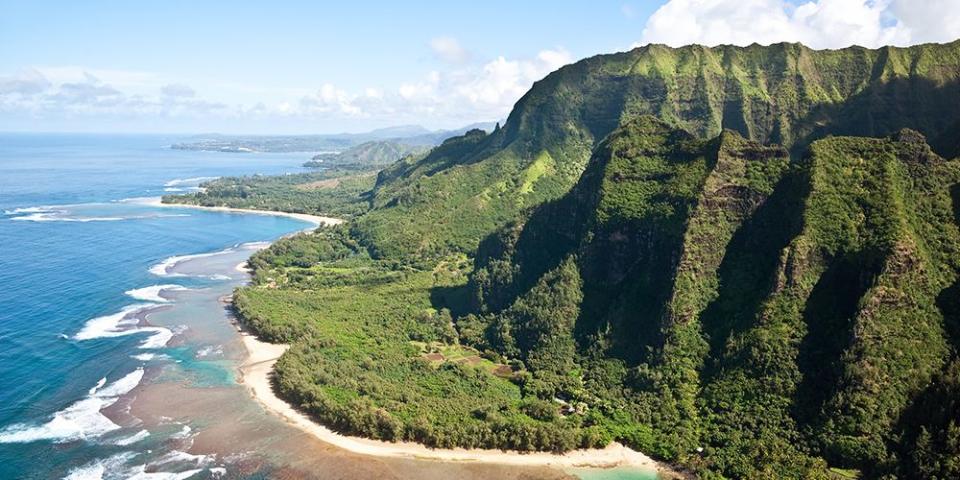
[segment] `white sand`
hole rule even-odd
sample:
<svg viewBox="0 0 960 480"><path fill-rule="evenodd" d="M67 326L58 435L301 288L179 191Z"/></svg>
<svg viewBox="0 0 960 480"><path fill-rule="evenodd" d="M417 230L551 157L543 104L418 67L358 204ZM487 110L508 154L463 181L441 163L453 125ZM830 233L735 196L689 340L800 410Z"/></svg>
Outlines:
<svg viewBox="0 0 960 480"><path fill-rule="evenodd" d="M162 203L161 198L157 197L155 198L145 199L142 203L148 205L159 207L176 208L184 208L234 213L252 214L289 217L308 222L315 226L331 226L341 224L344 220L338 218L315 215L274 211L249 209L226 207L213 207L184 204L178 204Z"/></svg>
<svg viewBox="0 0 960 480"><path fill-rule="evenodd" d="M325 442L355 453L374 456L489 463L524 466L574 467L603 467L626 466L662 471L670 471L667 467L642 454L615 442L603 449L577 450L560 455L543 452L527 453L480 449L432 449L420 444L409 442L393 443L341 435L315 422L275 395L271 382L273 367L277 360L287 349L287 345L266 343L247 333L241 333L243 342L249 353L248 359L240 368L243 384L247 386L255 399L268 411L278 415L293 425Z"/></svg>

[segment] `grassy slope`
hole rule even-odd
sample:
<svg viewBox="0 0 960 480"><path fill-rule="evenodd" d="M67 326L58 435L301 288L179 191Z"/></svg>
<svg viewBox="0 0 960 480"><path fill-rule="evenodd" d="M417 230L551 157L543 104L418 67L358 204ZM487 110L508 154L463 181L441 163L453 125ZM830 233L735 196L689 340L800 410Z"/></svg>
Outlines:
<svg viewBox="0 0 960 480"><path fill-rule="evenodd" d="M700 138L711 138L728 128L751 140L778 143L799 153L813 140L829 135L887 135L907 126L926 134L944 151L955 149L950 133L960 122L960 57L960 41L942 45L930 44L904 48L813 50L798 44L672 48L653 44L627 52L593 57L562 68L538 82L514 107L504 127L486 136L479 130L449 140L424 157L410 157L384 169L369 199L371 210L354 224L354 232L377 257L428 265L450 253L473 253L482 238L526 210L564 195L580 176L594 147L609 133L629 119L649 113ZM273 208L335 212L325 199L309 198L321 206L300 205L288 198L270 204ZM351 204L346 213L357 214L366 208ZM251 202L242 198L216 202L243 204ZM223 190L223 196L242 196L244 192Z"/></svg>
<svg viewBox="0 0 960 480"><path fill-rule="evenodd" d="M942 457L927 450L953 448L951 438L932 438L914 425L952 425L949 414L925 416L903 427L899 422L914 400L943 394L929 383L940 378L953 351L939 297L956 281L960 235L953 219L950 186L960 180L957 164L933 155L918 134L906 131L893 140L840 137L814 142L806 161L791 165L783 148L761 146L729 131L712 140L699 140L649 116L630 121L602 144L572 192L533 211L523 224L509 227L485 241L470 283L475 313L457 319L454 332L449 312L434 310L443 296L461 290L467 269L461 258L428 271L370 257L367 248L344 228L283 240L253 259L257 285L237 293L237 309L250 324L270 338L295 344L278 366L281 391L324 422L341 430L376 438L417 440L431 445L563 450L617 439L664 458L678 460L703 473L740 477L806 478L829 475L825 462L875 473L897 470L902 455L927 464ZM473 346L490 359L473 365L451 361ZM497 361L512 363L513 381L493 374ZM567 401L579 413L560 415L554 397ZM447 352L450 360L427 357L429 352ZM539 171L550 164L541 156Z"/></svg>

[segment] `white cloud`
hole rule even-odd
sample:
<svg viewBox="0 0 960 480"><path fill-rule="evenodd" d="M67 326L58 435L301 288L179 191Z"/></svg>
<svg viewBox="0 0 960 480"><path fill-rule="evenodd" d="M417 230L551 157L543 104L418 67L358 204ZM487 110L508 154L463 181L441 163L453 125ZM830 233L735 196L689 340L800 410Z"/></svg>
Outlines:
<svg viewBox="0 0 960 480"><path fill-rule="evenodd" d="M430 71L422 81L403 83L398 89L398 93L404 100L424 99L432 97L435 93L440 83L440 73L437 71Z"/></svg>
<svg viewBox="0 0 960 480"><path fill-rule="evenodd" d="M415 123L450 127L481 120L503 118L534 82L573 59L568 52L560 48L543 50L528 58L497 57L485 62L469 61L426 72L422 77L389 85L347 87L326 82L312 88L264 88L259 86L200 81L199 87L155 73L91 69L73 66L49 66L30 68L8 75L0 75L0 113L8 118L29 118L36 126L72 118L137 119L145 121L156 118L196 119L205 131L215 129L225 121L284 121L288 125L332 125L337 128L345 122L354 125ZM211 98L205 91L220 96Z"/></svg>
<svg viewBox="0 0 960 480"><path fill-rule="evenodd" d="M662 43L673 46L697 43L711 46L721 44L747 45L752 43L767 44L785 41L803 43L814 48L841 48L855 44L868 47L911 44L923 41L951 41L960 36L960 17L955 0L812 0L799 4L781 0L671 0L662 6L648 19L640 41L634 46L652 43Z"/></svg>
<svg viewBox="0 0 960 480"><path fill-rule="evenodd" d="M511 59L501 56L482 64L472 64L445 71L432 70L417 80L404 82L392 89L367 87L354 93L331 84L323 85L317 92L302 97L296 105L276 109L280 114L294 116L324 116L343 115L357 118L392 119L394 123L444 121L445 123L483 119L501 118L509 112L513 105L535 82L554 70L572 61L570 54L562 49L540 51L534 58Z"/></svg>
<svg viewBox="0 0 960 480"><path fill-rule="evenodd" d="M325 83L315 93L305 96L300 99L300 110L281 108L281 113L306 114L323 114L336 113L348 115L358 115L362 113L359 107L353 104L356 97L349 94L344 90L337 87L329 83Z"/></svg>
<svg viewBox="0 0 960 480"><path fill-rule="evenodd" d="M117 87L126 91L133 90L145 92L151 89L155 89L169 82L164 81L158 74L151 72L111 69L100 69L72 65L68 66L38 66L34 68L52 83L57 84L82 82L94 79Z"/></svg>
<svg viewBox="0 0 960 480"><path fill-rule="evenodd" d="M9 76L0 76L0 95L16 94L26 96L40 93L50 87L50 82L45 76L36 69L30 68Z"/></svg>
<svg viewBox="0 0 960 480"><path fill-rule="evenodd" d="M160 88L161 95L147 95L138 93L127 84L127 88L123 90L87 70L70 67L43 69L53 74L57 81L52 80L38 68L31 68L12 76L0 76L0 112L29 115L34 118L55 118L74 116L189 116L222 115L231 109L222 103L192 98L195 92L188 85L172 84Z"/></svg>
<svg viewBox="0 0 960 480"><path fill-rule="evenodd" d="M893 0L888 11L894 16L899 19L903 27L908 30L911 42L915 43L951 41L960 37L960 4L955 0Z"/></svg>
<svg viewBox="0 0 960 480"><path fill-rule="evenodd" d="M399 107L430 115L481 118L499 118L505 116L516 102L535 82L561 66L572 61L570 54L563 49L541 51L534 58L520 59L510 59L500 56L480 65L474 65L446 72L431 71L421 81L402 84L397 93L404 102Z"/></svg>
<svg viewBox="0 0 960 480"><path fill-rule="evenodd" d="M572 61L570 54L564 50L543 50L533 59L509 60L501 56L489 62L483 66L480 74L456 86L457 92L471 103L484 108L492 112L498 110L503 114L531 87L533 83L559 67Z"/></svg>
<svg viewBox="0 0 960 480"><path fill-rule="evenodd" d="M87 81L75 83L67 83L60 85L58 92L54 94L51 98L70 104L94 104L105 102L113 104L122 96L121 92L109 85L104 84L95 78L91 76Z"/></svg>
<svg viewBox="0 0 960 480"><path fill-rule="evenodd" d="M431 39L429 43L431 49L436 57L446 62L455 63L463 63L469 60L470 54L467 50L462 47L456 38L443 36Z"/></svg>
<svg viewBox="0 0 960 480"><path fill-rule="evenodd" d="M187 85L183 84L167 84L160 88L161 95L168 97L180 97L187 98L194 97L196 93L194 89Z"/></svg>

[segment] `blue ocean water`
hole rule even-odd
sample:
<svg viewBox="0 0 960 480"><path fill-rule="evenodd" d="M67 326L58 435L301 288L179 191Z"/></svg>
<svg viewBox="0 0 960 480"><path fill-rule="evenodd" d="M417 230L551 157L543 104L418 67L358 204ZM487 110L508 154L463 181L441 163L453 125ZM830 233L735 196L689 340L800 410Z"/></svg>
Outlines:
<svg viewBox="0 0 960 480"><path fill-rule="evenodd" d="M0 134L0 421L0 479L29 478L62 478L80 466L103 456L103 448L94 439L116 426L97 412L143 381L146 354L170 338L171 330L159 327L140 328L129 317L121 329L116 315L156 298L156 291L124 292L171 282L201 289L224 279L196 277L160 279L149 270L169 257L217 251L248 242L268 241L305 227L305 223L285 217L231 214L190 209L163 208L127 199L149 197L188 189L205 178L238 174L298 172L306 154L252 154L180 151L168 148L178 138L158 136ZM117 332L141 328L139 333ZM175 357L179 350L172 348L168 354Z"/></svg>
<svg viewBox="0 0 960 480"><path fill-rule="evenodd" d="M167 147L179 138L157 136L0 134L0 479L120 479L373 478L369 457L349 459L264 412L234 379L244 353L221 300L247 278L236 266L263 243L309 226L287 217L227 213L157 206L144 199L190 190L205 179L225 175L298 173L306 154L255 154L179 151ZM376 464L402 478L497 478L497 467L403 461L390 463L378 458ZM586 480L650 480L653 472L621 469L578 469L568 472Z"/></svg>

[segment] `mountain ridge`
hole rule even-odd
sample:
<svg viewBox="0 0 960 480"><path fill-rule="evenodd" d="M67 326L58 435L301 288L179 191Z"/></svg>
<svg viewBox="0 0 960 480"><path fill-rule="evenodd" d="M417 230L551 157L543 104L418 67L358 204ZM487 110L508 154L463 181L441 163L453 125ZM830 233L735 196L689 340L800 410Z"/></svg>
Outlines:
<svg viewBox="0 0 960 480"><path fill-rule="evenodd" d="M413 254L435 256L451 251L472 251L480 240L476 234L453 235L454 245L440 245L429 231L430 226L451 224L470 231L459 218L469 218L482 209L488 231L520 211L563 194L579 177L594 146L618 125L638 115L651 114L702 138L717 136L725 128L738 131L743 137L765 143L781 143L798 156L812 139L832 135L882 136L910 126L931 138L939 137L960 120L954 105L960 104L960 41L945 44L929 44L904 48L813 50L798 44L776 44L770 47L686 47L674 49L653 44L622 53L599 55L562 67L538 82L520 99L502 127L454 158L442 159L442 152L428 155L420 161L430 169L409 165L403 175L385 175L377 183L369 219L378 225L359 226L371 245L391 244L395 255ZM421 241L416 245L393 236L379 224L390 223L385 217L404 217ZM439 217L416 206L430 203L429 197L417 200L423 192L441 192L451 200L450 216ZM533 185L501 183L502 176L522 177L541 158Z"/></svg>
<svg viewBox="0 0 960 480"><path fill-rule="evenodd" d="M610 369L609 362L637 368L636 376L626 375L614 384L632 385L634 403L653 406L653 411L635 413L655 426L663 445L643 445L646 450L681 459L705 444L713 469L736 478L757 476L806 477L824 468L807 451L820 451L832 464L855 467L875 473L897 469L890 455L897 447L896 423L933 378L935 379L957 353L946 339L947 315L937 306L943 291L957 280L960 239L949 189L960 180L960 163L948 162L931 152L919 133L904 130L889 139L834 137L813 142L807 163L789 163L787 152L740 139L736 133L726 132L719 139L719 154L709 173L684 165L695 176L693 197L677 176L685 171L655 161L645 177L629 173L659 154L656 148L633 152L617 142L645 143L630 136L665 138L669 129L664 123L652 131L628 122L598 147L597 155L621 156L628 170L617 169L616 162L591 165L569 195L575 200L543 205L518 231L513 225L497 235L509 241L498 245L487 240L476 261L471 287L482 333L466 337L481 346L529 360L539 347L510 341L530 328L575 344L566 346L566 361L579 358L579 369ZM538 289L565 270L583 286L574 323L558 331L533 321L516 308L543 295ZM558 372L548 372L545 390L563 396L580 388L558 379ZM613 198L596 203L592 216L568 210L593 204L587 191ZM540 211L551 217L572 219L570 226L536 219ZM581 238L558 250L556 239L570 238L571 227ZM869 173L852 170L855 183L848 183L852 165L870 165ZM466 331L479 330L475 318L468 318ZM625 188L630 200L624 203L617 192ZM642 182L629 188L608 184Z"/></svg>

